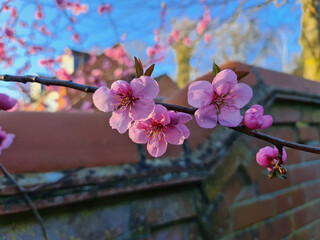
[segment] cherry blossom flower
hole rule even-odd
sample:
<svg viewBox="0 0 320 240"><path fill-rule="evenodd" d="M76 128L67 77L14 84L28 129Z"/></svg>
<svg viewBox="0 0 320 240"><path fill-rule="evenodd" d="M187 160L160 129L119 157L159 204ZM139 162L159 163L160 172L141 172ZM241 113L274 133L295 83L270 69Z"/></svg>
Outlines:
<svg viewBox="0 0 320 240"><path fill-rule="evenodd" d="M12 98L5 94L1 93L0 94L0 110L2 110L6 111L11 109L17 105L18 103L16 99Z"/></svg>
<svg viewBox="0 0 320 240"><path fill-rule="evenodd" d="M177 30L172 30L171 35L174 41L175 40L177 43L180 39L180 32Z"/></svg>
<svg viewBox="0 0 320 240"><path fill-rule="evenodd" d="M204 36L204 41L205 43L209 43L211 41L211 37L210 34L206 33Z"/></svg>
<svg viewBox="0 0 320 240"><path fill-rule="evenodd" d="M192 106L199 108L195 113L195 118L200 127L207 128L214 128L218 122L222 125L230 127L238 126L241 122L243 117L240 114L240 108L244 107L248 103L252 96L252 89L247 85L243 83L237 83L237 75L231 70L227 69L218 73L211 84L206 81L197 81L190 84L188 94L188 103Z"/></svg>
<svg viewBox="0 0 320 240"><path fill-rule="evenodd" d="M190 133L188 129L184 124L193 118L188 114L182 113L176 113L172 111L169 111L164 107L160 105L155 105L155 110L151 118L144 121L135 121L129 129L129 136L133 142L143 144L147 143L147 149L150 155L154 157L158 157L162 156L165 152L167 148L167 143L169 143L177 145L181 145L185 139L189 137Z"/></svg>
<svg viewBox="0 0 320 240"><path fill-rule="evenodd" d="M3 132L2 127L0 127L0 154L3 152L1 151L10 147L15 137L15 135L13 134L9 134L11 133L7 134L4 130Z"/></svg>
<svg viewBox="0 0 320 240"><path fill-rule="evenodd" d="M186 46L190 46L191 44L191 39L189 37L185 37L187 38L184 38L183 42Z"/></svg>
<svg viewBox="0 0 320 240"><path fill-rule="evenodd" d="M256 155L256 160L258 164L264 168L266 168L270 171L274 168L279 160L279 156L278 158L279 152L278 150L275 146L274 148L267 146L268 147L261 148L257 154ZM283 164L284 164L287 158L287 155L285 150L283 148L282 159Z"/></svg>
<svg viewBox="0 0 320 240"><path fill-rule="evenodd" d="M148 58L149 57L153 57L155 55L155 51L152 47L148 47L146 51L147 51Z"/></svg>
<svg viewBox="0 0 320 240"><path fill-rule="evenodd" d="M205 7L203 17L201 21L197 24L197 33L200 35L207 29L209 25L211 20L210 9L207 7Z"/></svg>
<svg viewBox="0 0 320 240"><path fill-rule="evenodd" d="M263 107L260 105L256 104L252 106L246 111L244 118L245 125L250 129L263 129L267 128L273 123L273 119L271 115L263 115L264 111Z"/></svg>
<svg viewBox="0 0 320 240"><path fill-rule="evenodd" d="M42 5L38 4L37 7L37 9L35 13L35 19L40 20L42 20L44 15L43 12Z"/></svg>
<svg viewBox="0 0 320 240"><path fill-rule="evenodd" d="M55 71L55 75L58 79L63 80L69 80L71 79L71 75L67 73L67 71L63 68L61 68Z"/></svg>
<svg viewBox="0 0 320 240"><path fill-rule="evenodd" d="M79 43L80 41L80 35L77 33L76 33L71 36L73 37L71 37L74 42Z"/></svg>
<svg viewBox="0 0 320 240"><path fill-rule="evenodd" d="M105 4L98 6L98 12L101 16L102 15L105 13L110 13L112 10L112 6L109 4Z"/></svg>
<svg viewBox="0 0 320 240"><path fill-rule="evenodd" d="M113 129L117 129L120 133L124 133L128 128L130 124L133 120L144 120L149 118L153 112L155 107L154 98L159 94L159 86L155 80L146 76L142 76L139 78L135 78L129 83L125 81L121 80L116 81L111 85L111 89L104 86L99 88L93 95L93 101L95 105L100 111L107 112L113 112L109 122Z"/></svg>

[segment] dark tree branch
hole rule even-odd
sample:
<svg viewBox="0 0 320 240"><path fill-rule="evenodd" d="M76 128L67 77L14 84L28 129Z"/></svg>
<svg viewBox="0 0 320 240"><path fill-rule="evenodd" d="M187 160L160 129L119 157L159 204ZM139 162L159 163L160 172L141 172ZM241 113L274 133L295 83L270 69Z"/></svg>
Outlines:
<svg viewBox="0 0 320 240"><path fill-rule="evenodd" d="M71 81L64 81L56 79L53 79L35 76L20 76L4 75L0 75L0 80L10 82L18 82L23 83L34 82L49 86L52 85L57 86L61 86L71 88L85 92L90 93L94 93L97 89L97 87L88 86L75 83ZM273 137L266 134L261 133L248 129L245 125L240 125L236 127L230 127L230 129L243 133L252 137L260 139L270 143L276 146L283 146L299 150L313 153L320 154L320 147L309 146L288 141ZM197 108L179 106L165 103L156 103L165 106L168 110L172 110L186 113L194 115Z"/></svg>
<svg viewBox="0 0 320 240"><path fill-rule="evenodd" d="M1 163L0 164L0 169L7 178L18 188L20 192L23 196L27 205L29 206L37 220L40 226L45 240L49 240L48 239L45 227L44 226L43 220L38 211L32 202L32 201L28 195L25 190L13 177Z"/></svg>

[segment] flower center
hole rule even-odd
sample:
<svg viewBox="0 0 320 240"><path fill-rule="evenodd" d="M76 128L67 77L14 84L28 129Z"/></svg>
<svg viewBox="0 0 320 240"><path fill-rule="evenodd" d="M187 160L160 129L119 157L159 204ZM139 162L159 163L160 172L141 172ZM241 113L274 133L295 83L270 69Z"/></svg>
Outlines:
<svg viewBox="0 0 320 240"><path fill-rule="evenodd" d="M126 93L122 91L119 91L114 98L118 101L115 105L116 105L117 110L122 109L124 111L128 106L130 112L132 107L133 106L135 105L135 101L139 100L139 98L135 98L132 94L132 90L130 90Z"/></svg>
<svg viewBox="0 0 320 240"><path fill-rule="evenodd" d="M212 102L211 101L210 105L214 105L216 109L217 114L219 114L222 107L226 107L229 106L229 98L227 98L230 93L231 92L228 92L222 95L220 95L216 92L214 92Z"/></svg>
<svg viewBox="0 0 320 240"><path fill-rule="evenodd" d="M148 137L148 138L152 138L154 142L156 138L160 143L162 135L164 135L164 132L163 132L166 127L166 126L163 125L154 120L152 120L152 124L150 126L146 131L146 134L150 135Z"/></svg>

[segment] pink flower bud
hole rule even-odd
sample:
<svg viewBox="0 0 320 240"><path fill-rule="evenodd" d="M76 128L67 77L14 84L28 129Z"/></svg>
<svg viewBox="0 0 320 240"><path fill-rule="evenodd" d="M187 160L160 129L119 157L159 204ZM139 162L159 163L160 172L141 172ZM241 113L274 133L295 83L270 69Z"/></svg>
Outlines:
<svg viewBox="0 0 320 240"><path fill-rule="evenodd" d="M256 104L254 105L246 111L244 119L245 125L250 129L264 129L269 127L273 122L272 116L270 115L263 115L264 111L263 107L260 105Z"/></svg>
<svg viewBox="0 0 320 240"><path fill-rule="evenodd" d="M272 148L268 146L267 147L261 148L257 154L256 155L256 160L258 164L264 168L267 168L270 172L273 168L277 163L279 161L278 156L279 153L277 148L276 147ZM283 148L282 160L283 164L284 164L287 158L287 155L285 150Z"/></svg>

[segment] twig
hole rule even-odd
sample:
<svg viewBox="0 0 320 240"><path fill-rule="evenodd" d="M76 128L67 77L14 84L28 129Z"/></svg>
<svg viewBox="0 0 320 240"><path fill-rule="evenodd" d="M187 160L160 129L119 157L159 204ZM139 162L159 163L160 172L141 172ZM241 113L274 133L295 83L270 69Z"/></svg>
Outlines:
<svg viewBox="0 0 320 240"><path fill-rule="evenodd" d="M50 85L61 86L71 88L85 92L90 93L94 93L98 88L96 87L78 84L71 81L64 81L56 79L53 79L35 76L20 76L4 75L0 75L0 80L10 82L21 82L19 83L36 82L45 85L49 86ZM295 149L299 150L313 153L320 154L320 147L309 146L288 141L273 137L266 134L256 132L249 129L245 125L240 125L236 127L230 127L230 129L243 133L252 137L260 139L268 142L277 146L284 146ZM194 115L194 114L197 109L198 108L186 107L164 103L156 103L165 106L168 110L172 110L186 113Z"/></svg>
<svg viewBox="0 0 320 240"><path fill-rule="evenodd" d="M47 234L44 225L43 220L38 211L32 202L32 201L28 195L27 194L25 190L13 177L1 163L0 164L0 168L4 175L18 188L20 192L23 196L27 205L30 207L40 226L45 240L48 240Z"/></svg>

